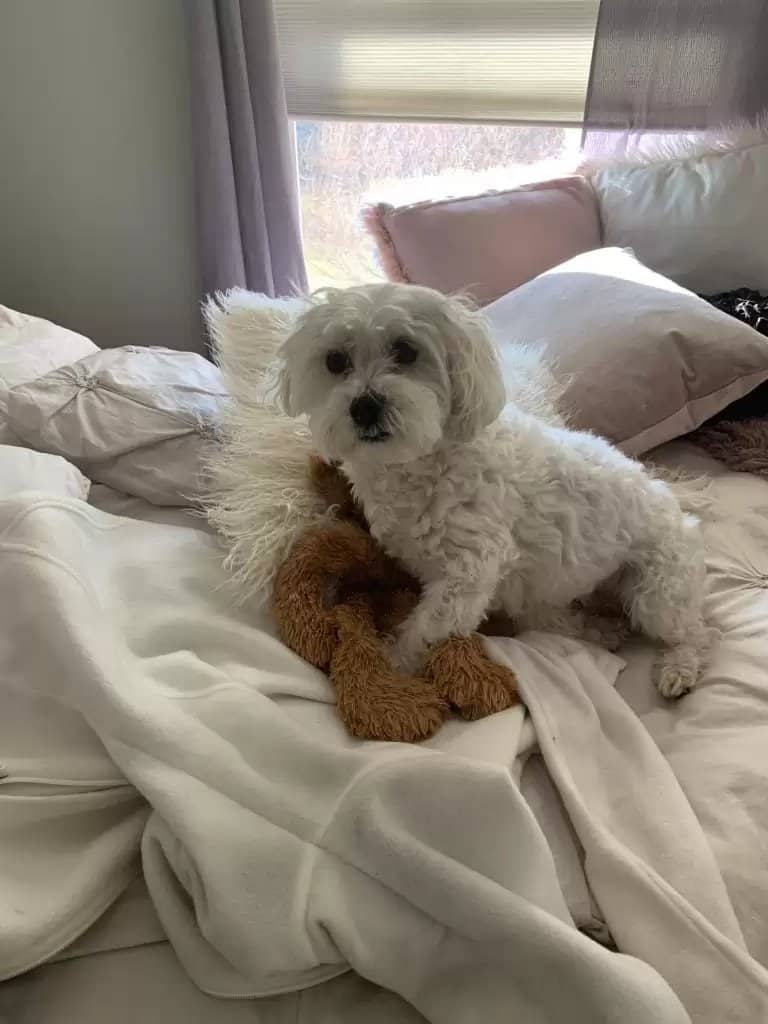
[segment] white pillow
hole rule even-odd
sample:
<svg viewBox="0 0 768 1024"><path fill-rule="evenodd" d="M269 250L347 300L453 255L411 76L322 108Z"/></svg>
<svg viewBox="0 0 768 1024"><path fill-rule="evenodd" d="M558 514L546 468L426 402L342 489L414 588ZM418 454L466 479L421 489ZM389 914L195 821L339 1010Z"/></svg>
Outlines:
<svg viewBox="0 0 768 1024"><path fill-rule="evenodd" d="M60 456L45 454L25 448L0 444L0 499L12 497L23 491L38 491L58 496L87 500L91 483L76 467Z"/></svg>
<svg viewBox="0 0 768 1024"><path fill-rule="evenodd" d="M637 455L686 433L768 379L768 340L747 325L723 313L695 295L642 265L631 253L616 248L604 248L577 256L509 293L484 309L499 342L508 386L510 369L517 371L519 365L518 344L522 342L541 348L562 387L561 404L573 427L593 431L621 446L628 454Z"/></svg>
<svg viewBox="0 0 768 1024"><path fill-rule="evenodd" d="M0 305L0 443L11 444L19 443L7 423L7 392L15 385L35 379L58 367L80 359L98 350L96 345L85 337L43 319L19 312Z"/></svg>
<svg viewBox="0 0 768 1024"><path fill-rule="evenodd" d="M631 247L643 263L697 293L705 296L745 287L768 293L768 137L757 129L746 129L724 138L720 145L698 153L685 153L691 144L682 144L680 156L631 164L619 164L596 170L591 177L598 201L606 246Z"/></svg>
<svg viewBox="0 0 768 1024"><path fill-rule="evenodd" d="M199 354L158 348L129 346L103 350L10 390L8 412L11 429L29 446L71 459L93 480L160 505L188 506L199 492L206 441L216 433L222 401L227 397L219 369Z"/></svg>

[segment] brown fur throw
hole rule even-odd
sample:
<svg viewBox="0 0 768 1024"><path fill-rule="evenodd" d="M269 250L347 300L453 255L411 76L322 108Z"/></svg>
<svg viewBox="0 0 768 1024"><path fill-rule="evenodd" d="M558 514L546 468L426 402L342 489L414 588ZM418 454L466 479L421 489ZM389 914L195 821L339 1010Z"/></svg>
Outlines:
<svg viewBox="0 0 768 1024"><path fill-rule="evenodd" d="M386 637L420 600L420 586L397 562L387 556L370 535L362 512L354 500L346 480L335 468L314 457L309 470L313 487L336 512L336 519L327 525L313 526L303 532L278 571L273 596L273 607L281 639L304 659L328 674L336 690L339 713L351 734L362 738L414 742L434 735L452 709L468 719L479 718L517 704L516 678L510 670L493 662L486 656L480 636L453 637L437 648L428 659L422 678L404 676L395 670L388 659Z"/></svg>
<svg viewBox="0 0 768 1024"><path fill-rule="evenodd" d="M751 473L768 478L768 419L756 418L741 420L725 420L705 425L690 435L690 440L734 471Z"/></svg>

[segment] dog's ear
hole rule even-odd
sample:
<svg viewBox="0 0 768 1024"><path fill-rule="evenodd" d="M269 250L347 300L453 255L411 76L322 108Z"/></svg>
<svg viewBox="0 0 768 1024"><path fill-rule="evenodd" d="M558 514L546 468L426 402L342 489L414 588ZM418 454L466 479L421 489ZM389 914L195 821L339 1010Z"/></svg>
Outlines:
<svg viewBox="0 0 768 1024"><path fill-rule="evenodd" d="M319 338L332 318L335 304L344 292L333 289L320 289L304 300L304 307L292 323L292 329L279 347L270 390L286 414L291 417L297 417L307 411L305 404L307 387L310 380L311 363Z"/></svg>
<svg viewBox="0 0 768 1024"><path fill-rule="evenodd" d="M271 383L269 390L285 413L290 417L297 417L305 412L306 387L308 379L307 365L308 355L313 351L313 328L307 321L305 313L297 319L293 326L293 330L286 338L278 350Z"/></svg>
<svg viewBox="0 0 768 1024"><path fill-rule="evenodd" d="M451 410L447 425L447 435L456 440L469 441L499 416L506 402L506 395L498 355L485 317L465 300L453 297L445 301L443 308L446 323L445 338L448 369L451 385Z"/></svg>

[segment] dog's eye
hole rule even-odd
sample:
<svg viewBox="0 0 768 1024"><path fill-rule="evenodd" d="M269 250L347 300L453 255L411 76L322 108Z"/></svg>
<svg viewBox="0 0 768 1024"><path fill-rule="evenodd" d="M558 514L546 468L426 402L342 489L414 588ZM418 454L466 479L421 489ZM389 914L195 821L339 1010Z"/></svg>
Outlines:
<svg viewBox="0 0 768 1024"><path fill-rule="evenodd" d="M325 361L326 367L329 372L334 375L339 375L348 371L352 365L351 360L348 354L341 350L331 350L326 354Z"/></svg>
<svg viewBox="0 0 768 1024"><path fill-rule="evenodd" d="M416 360L419 352L407 338L396 338L392 345L392 356L395 362L399 365L408 365L413 364Z"/></svg>

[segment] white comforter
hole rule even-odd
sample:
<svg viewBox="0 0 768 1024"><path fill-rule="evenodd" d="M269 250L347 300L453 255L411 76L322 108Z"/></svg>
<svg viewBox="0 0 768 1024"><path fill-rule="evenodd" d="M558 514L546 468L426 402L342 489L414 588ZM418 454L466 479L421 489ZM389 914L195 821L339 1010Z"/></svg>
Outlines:
<svg viewBox="0 0 768 1024"><path fill-rule="evenodd" d="M507 1022L755 1022L768 1017L768 944L762 879L768 830L768 806L756 781L768 771L768 687L763 683L768 607L742 609L726 574L714 577L712 604L730 628L707 683L679 706L662 707L639 681L644 651L632 659L625 688L669 757L688 797L641 722L612 687L623 663L594 649L542 634L492 643L492 652L517 670L542 754L582 846L587 878L621 954L610 952L575 930L545 837L515 781L533 740L520 708L471 725L450 722L433 742L419 747L353 742L338 723L329 684L271 638L268 623L231 608L221 589L220 553L213 538L190 525L142 522L101 512L75 499L41 491L0 500L0 749L6 777L0 785L0 977L10 977L57 953L96 919L136 875L138 853L157 912L182 964L201 989L214 994L261 996L306 987L349 968L398 993L435 1024ZM768 486L751 480L749 526L715 524L726 562L752 543L743 559L768 563L752 523L768 505ZM747 831L746 841L732 837L738 823Z"/></svg>

